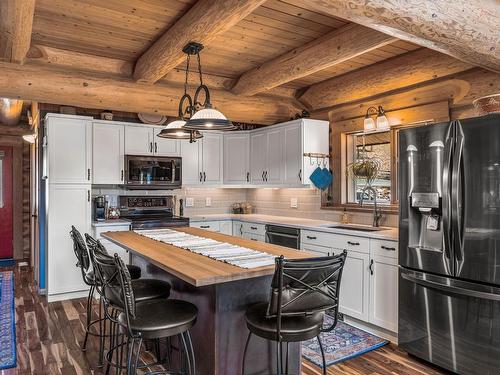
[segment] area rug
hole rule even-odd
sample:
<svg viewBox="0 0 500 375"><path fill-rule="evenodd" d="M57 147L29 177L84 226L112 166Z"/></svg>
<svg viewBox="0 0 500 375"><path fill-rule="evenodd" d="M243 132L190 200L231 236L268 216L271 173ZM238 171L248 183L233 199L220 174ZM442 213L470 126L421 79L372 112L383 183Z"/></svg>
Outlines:
<svg viewBox="0 0 500 375"><path fill-rule="evenodd" d="M334 364L353 358L386 345L388 341L366 332L341 321L338 321L337 325L333 331L328 333L322 333L320 336L324 348L327 367ZM302 343L302 356L316 365L322 368L322 360L320 348L317 339L315 338ZM325 327L333 323L333 318L327 315L325 317Z"/></svg>
<svg viewBox="0 0 500 375"><path fill-rule="evenodd" d="M3 272L0 272L0 369L4 369L11 368L16 366L16 343L14 299L14 277L12 271L7 271Z"/></svg>

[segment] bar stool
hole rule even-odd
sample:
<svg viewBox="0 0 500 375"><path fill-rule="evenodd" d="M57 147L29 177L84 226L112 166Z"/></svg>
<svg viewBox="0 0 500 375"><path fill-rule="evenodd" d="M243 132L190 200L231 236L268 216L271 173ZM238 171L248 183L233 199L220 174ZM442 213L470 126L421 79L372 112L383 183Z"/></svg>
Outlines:
<svg viewBox="0 0 500 375"><path fill-rule="evenodd" d="M101 340L100 347L104 347L106 337L110 337L108 354L106 358L108 363L106 373L108 373L111 365L116 366L116 363L111 361L109 353L114 344L115 336L114 332L116 320L116 311L120 311L124 308L124 304L119 293L114 293L113 289L108 290L108 295L104 295L104 279L100 270L99 265L95 259L98 254L102 259L106 258L111 261L114 259L107 251L100 241L96 240L88 234L85 234L86 241L94 271L96 290L99 294L102 305L103 317L102 330L104 334L100 335ZM132 287L136 296L137 302L168 298L170 294L171 286L168 282L162 280L152 279L133 279L133 281L131 276ZM104 351L100 351L99 364L103 365ZM110 324L110 334L106 335L106 327L108 321ZM136 266L126 265L127 272L135 267L140 268Z"/></svg>
<svg viewBox="0 0 500 375"><path fill-rule="evenodd" d="M195 305L185 301L169 299L159 299L142 302L136 300L132 281L123 260L116 255L116 253L112 263L109 258L96 253L95 258L96 263L105 282L104 291L104 297L106 299L109 291L112 296L119 292L121 300L124 302L123 309L116 317L122 341L113 348L118 359L118 366L122 368L123 348L127 347L127 375L135 374L138 368L138 363L142 346L144 340L157 340L179 335L187 363L187 374L195 375L196 370L194 353L189 330L196 322L197 314L197 309ZM170 370L154 371L154 374L172 374ZM128 338L127 343L123 343L124 335ZM149 367L155 364L148 364L140 367Z"/></svg>
<svg viewBox="0 0 500 375"><path fill-rule="evenodd" d="M81 270L83 282L90 287L86 307L86 320L85 337L82 346L82 350L86 351L89 334L90 335L101 337L107 337L103 331L104 318L102 316L102 311L103 307L101 301L100 304L99 316L94 320L92 320L93 311L92 304L94 294L96 291L96 284L95 271L92 265L91 258L84 240L80 232L73 226L71 226L70 235L73 241L74 251L77 258L77 262L76 266ZM138 279L141 275L141 268L136 266L131 266L129 270L132 279ZM100 339L99 356L99 367L103 366L104 345ZM97 333L91 331L91 327L95 324L99 324L99 329Z"/></svg>
<svg viewBox="0 0 500 375"><path fill-rule="evenodd" d="M245 346L242 364L242 374L245 374L245 359L250 340L252 334L277 343L277 375L288 374L288 343L305 341L315 337L317 338L322 356L323 366L323 374L326 375L326 363L322 343L319 336L321 332L331 332L337 324L337 317L340 285L343 268L347 253L345 249L341 254L328 257L288 260L282 256L276 259L276 267L271 286L271 296L269 302L256 304L246 310L246 321L249 332ZM323 328L324 314L327 310L333 312L334 322L330 327ZM286 343L286 353L285 366L283 366L283 343Z"/></svg>

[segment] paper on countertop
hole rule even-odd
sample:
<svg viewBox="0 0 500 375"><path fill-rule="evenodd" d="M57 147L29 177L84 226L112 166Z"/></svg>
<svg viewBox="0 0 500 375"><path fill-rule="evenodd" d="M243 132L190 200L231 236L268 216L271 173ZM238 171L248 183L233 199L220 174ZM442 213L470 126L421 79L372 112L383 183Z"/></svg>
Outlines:
<svg viewBox="0 0 500 375"><path fill-rule="evenodd" d="M134 232L145 237L162 242L205 256L236 266L247 269L269 266L275 264L275 255L231 244L218 241L208 238L193 235L169 229L151 229L147 230L135 230Z"/></svg>

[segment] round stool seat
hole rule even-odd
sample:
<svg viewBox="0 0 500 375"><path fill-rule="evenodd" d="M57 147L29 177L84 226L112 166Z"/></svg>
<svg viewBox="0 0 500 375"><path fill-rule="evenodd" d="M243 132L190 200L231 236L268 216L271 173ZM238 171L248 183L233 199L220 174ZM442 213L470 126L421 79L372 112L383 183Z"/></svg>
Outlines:
<svg viewBox="0 0 500 375"><path fill-rule="evenodd" d="M134 335L138 334L144 339L153 339L173 336L188 331L196 322L198 310L196 306L186 301L166 299L160 300L152 300L137 304L135 318L131 318L130 323L130 327ZM118 317L118 321L122 327L126 327L126 317L125 313L121 313Z"/></svg>

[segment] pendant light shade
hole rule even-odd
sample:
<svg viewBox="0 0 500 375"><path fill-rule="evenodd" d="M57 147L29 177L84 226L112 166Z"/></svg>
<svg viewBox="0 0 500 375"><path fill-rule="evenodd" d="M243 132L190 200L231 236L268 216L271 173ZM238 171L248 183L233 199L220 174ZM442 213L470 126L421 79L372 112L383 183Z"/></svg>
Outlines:
<svg viewBox="0 0 500 375"><path fill-rule="evenodd" d="M204 137L200 132L186 129L184 125L187 123L183 120L175 120L167 125L157 136L161 138L174 139L185 140L189 140L192 142L197 139Z"/></svg>

